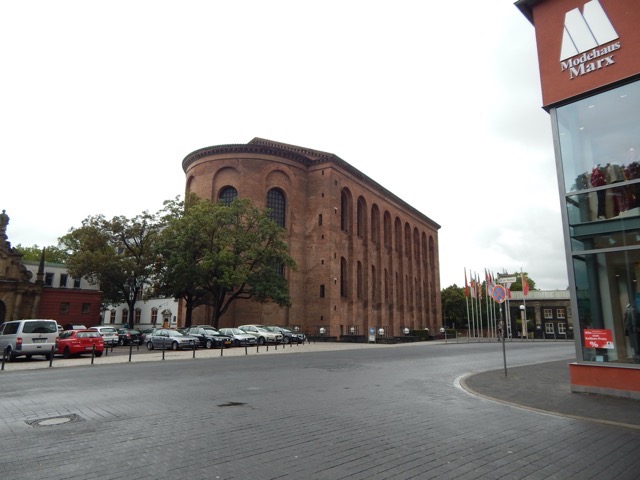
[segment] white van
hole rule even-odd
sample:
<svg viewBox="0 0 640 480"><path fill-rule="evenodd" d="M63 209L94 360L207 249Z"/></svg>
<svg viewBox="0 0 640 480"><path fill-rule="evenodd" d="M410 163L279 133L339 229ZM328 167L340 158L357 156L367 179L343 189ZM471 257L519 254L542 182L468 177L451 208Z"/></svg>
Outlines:
<svg viewBox="0 0 640 480"><path fill-rule="evenodd" d="M43 319L30 319L26 320L18 320L5 322L0 327L0 359L3 355L10 361L19 356L25 356L30 359L34 355L44 355L48 360L52 358L54 351L56 339L58 335L58 325L55 320Z"/></svg>

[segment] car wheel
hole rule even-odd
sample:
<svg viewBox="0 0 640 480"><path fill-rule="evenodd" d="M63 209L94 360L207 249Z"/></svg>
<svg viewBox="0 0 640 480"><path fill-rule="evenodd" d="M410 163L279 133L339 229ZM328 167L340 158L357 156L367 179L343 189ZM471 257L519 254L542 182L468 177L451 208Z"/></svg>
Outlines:
<svg viewBox="0 0 640 480"><path fill-rule="evenodd" d="M238 339L235 339L233 342L233 346L238 347L242 344L241 343Z"/></svg>
<svg viewBox="0 0 640 480"><path fill-rule="evenodd" d="M267 342L266 341L264 337L259 337L258 339L258 343L259 345L263 345Z"/></svg>
<svg viewBox="0 0 640 480"><path fill-rule="evenodd" d="M45 355L46 360L50 360L49 361L53 359L54 354L53 353L49 353Z"/></svg>
<svg viewBox="0 0 640 480"><path fill-rule="evenodd" d="M205 343L205 348L207 349L211 349L213 347L213 343L211 339L207 339Z"/></svg>
<svg viewBox="0 0 640 480"><path fill-rule="evenodd" d="M283 343L285 344L289 344L291 340L290 339L289 337L285 336L283 339Z"/></svg>
<svg viewBox="0 0 640 480"><path fill-rule="evenodd" d="M101 357L103 353L102 351L98 351L100 352L96 352L95 355L97 357Z"/></svg>
<svg viewBox="0 0 640 480"><path fill-rule="evenodd" d="M120 338L118 342L118 343L120 346L124 346L125 344L124 339L122 338Z"/></svg>
<svg viewBox="0 0 640 480"><path fill-rule="evenodd" d="M26 357L26 359L30 360L32 358L32 354L27 354Z"/></svg>
<svg viewBox="0 0 640 480"><path fill-rule="evenodd" d="M172 341L171 348L173 351L177 351L179 349L179 345L178 342L174 341L173 343Z"/></svg>
<svg viewBox="0 0 640 480"><path fill-rule="evenodd" d="M149 350L153 350L154 348L153 342L152 341L148 341L147 344L147 349Z"/></svg>
<svg viewBox="0 0 640 480"><path fill-rule="evenodd" d="M66 358L66 359L71 358L71 354L69 348L67 347L66 346L63 352L63 357Z"/></svg>

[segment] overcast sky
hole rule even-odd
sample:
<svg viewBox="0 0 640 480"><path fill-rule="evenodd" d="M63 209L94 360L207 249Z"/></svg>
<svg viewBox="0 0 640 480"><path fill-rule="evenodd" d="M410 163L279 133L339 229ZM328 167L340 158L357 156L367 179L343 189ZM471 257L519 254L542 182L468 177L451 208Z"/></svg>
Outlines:
<svg viewBox="0 0 640 480"><path fill-rule="evenodd" d="M36 1L1 3L0 150L1 168L0 207L11 217L7 233L12 244L49 246L91 214L134 216L144 210L159 211L163 201L184 194L185 177L180 163L191 151L213 145L247 142L258 137L334 153L441 225L439 233L441 286L464 285L464 271L527 271L541 289L565 289L568 285L549 115L542 110L534 29L510 0L406 1L347 0L119 1Z"/></svg>

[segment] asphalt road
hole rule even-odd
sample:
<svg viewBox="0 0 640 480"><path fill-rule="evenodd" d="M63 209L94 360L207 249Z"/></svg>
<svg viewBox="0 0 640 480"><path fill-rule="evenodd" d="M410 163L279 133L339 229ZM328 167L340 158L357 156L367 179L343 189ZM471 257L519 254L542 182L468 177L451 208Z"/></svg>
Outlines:
<svg viewBox="0 0 640 480"><path fill-rule="evenodd" d="M290 349L294 354L262 354L57 368L0 372L0 478L35 479L382 479L640 479L640 431L528 411L473 396L457 386L461 377L467 374L502 368L502 351L494 344L420 344L391 348L365 348L319 351ZM508 360L510 366L569 359L574 353L573 343L514 343L509 345Z"/></svg>

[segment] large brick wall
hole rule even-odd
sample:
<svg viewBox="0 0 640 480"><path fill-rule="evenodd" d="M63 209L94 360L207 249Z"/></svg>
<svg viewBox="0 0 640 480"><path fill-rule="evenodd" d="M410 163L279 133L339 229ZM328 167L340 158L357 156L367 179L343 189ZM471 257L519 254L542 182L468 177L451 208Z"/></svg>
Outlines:
<svg viewBox="0 0 640 480"><path fill-rule="evenodd" d="M403 328L433 328L441 323L441 312L437 232L440 226L335 155L265 140L255 139L247 144L210 147L191 153L183 161L188 191L215 201L224 187L235 187L240 198L249 198L259 207L266 207L266 193L275 187L283 193L286 201L285 226L291 254L299 269L286 272L292 304L289 308L238 300L221 319L221 326L255 323L299 326L309 334L316 334L322 326L329 336L348 335L352 328L358 335L365 335L370 327L385 328L386 335L400 335ZM205 306L194 312L194 322L205 323L210 316Z"/></svg>

